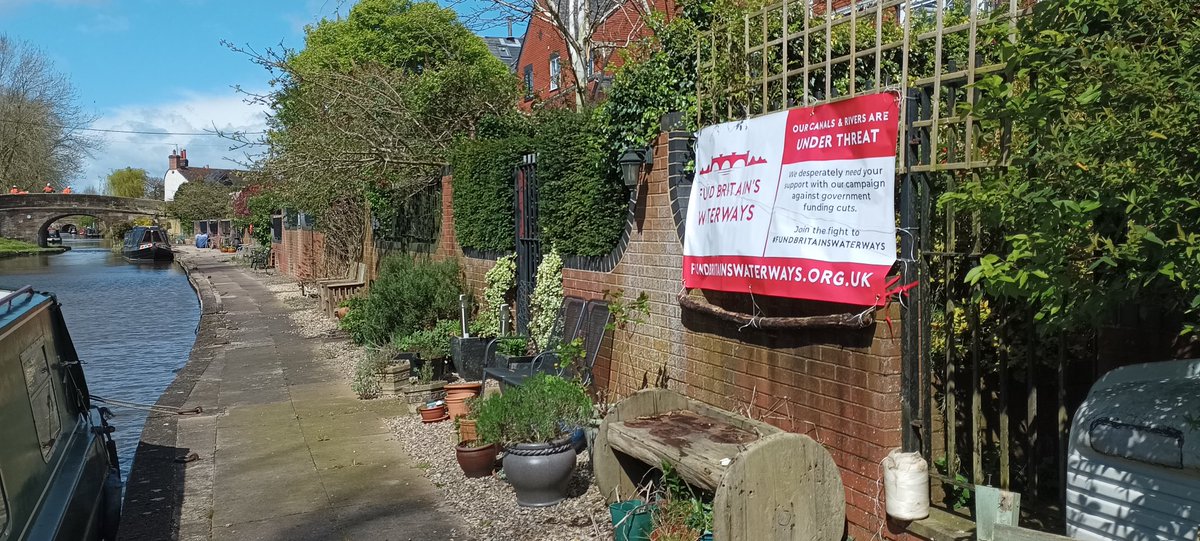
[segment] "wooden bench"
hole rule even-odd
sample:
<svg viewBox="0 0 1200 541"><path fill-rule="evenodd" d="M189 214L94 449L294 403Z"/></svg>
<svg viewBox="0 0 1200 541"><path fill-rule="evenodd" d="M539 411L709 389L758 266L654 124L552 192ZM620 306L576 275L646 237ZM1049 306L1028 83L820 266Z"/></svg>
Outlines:
<svg viewBox="0 0 1200 541"><path fill-rule="evenodd" d="M845 529L845 495L839 470L826 449L809 437L793 433L692 400L676 392L664 389L649 389L638 392L617 404L602 422L595 443L594 468L597 485L609 503L636 497L640 486L663 461L669 462L684 481L695 487L713 492L713 539L757 541L776 540L841 540Z"/></svg>
<svg viewBox="0 0 1200 541"><path fill-rule="evenodd" d="M366 264L357 262L351 269L348 277L344 279L324 280L318 282L320 289L320 302L326 314L331 317L342 302L360 292L366 285Z"/></svg>

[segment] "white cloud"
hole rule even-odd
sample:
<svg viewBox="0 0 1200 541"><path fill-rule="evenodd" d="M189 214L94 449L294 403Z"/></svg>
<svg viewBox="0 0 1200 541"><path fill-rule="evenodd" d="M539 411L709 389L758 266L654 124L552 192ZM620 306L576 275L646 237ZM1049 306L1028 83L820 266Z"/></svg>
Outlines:
<svg viewBox="0 0 1200 541"><path fill-rule="evenodd" d="M168 132L174 134L194 134L237 131L256 132L266 129L266 113L262 105L248 105L233 90L215 95L184 93L178 100L168 103L123 106L106 112L93 124L93 128L145 132ZM94 153L94 158L83 158L78 177L71 179L79 190L93 185L98 188L111 170L126 167L142 168L155 176L162 176L167 168L167 159L173 149L187 149L191 167L241 168L238 162L247 162L247 152L253 153L254 149L231 150L232 141L212 135L187 135L106 133L101 148Z"/></svg>

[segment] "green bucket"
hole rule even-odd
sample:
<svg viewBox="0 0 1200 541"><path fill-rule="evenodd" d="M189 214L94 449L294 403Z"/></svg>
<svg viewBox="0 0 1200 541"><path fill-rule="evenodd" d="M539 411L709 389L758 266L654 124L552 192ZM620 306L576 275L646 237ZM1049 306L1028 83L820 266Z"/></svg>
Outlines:
<svg viewBox="0 0 1200 541"><path fill-rule="evenodd" d="M614 541L648 541L650 532L652 528L652 507L644 504L641 500L634 499L618 502L610 505L610 512L614 530Z"/></svg>

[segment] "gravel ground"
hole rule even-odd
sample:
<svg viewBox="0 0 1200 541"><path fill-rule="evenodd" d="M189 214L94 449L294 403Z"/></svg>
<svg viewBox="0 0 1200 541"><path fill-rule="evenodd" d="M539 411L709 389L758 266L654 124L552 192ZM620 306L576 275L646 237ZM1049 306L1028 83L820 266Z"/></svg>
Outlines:
<svg viewBox="0 0 1200 541"><path fill-rule="evenodd" d="M470 479L465 477L457 463L454 451L456 438L452 421L424 425L416 415L394 418L390 423L408 452L440 491L445 501L468 527L472 538L482 540L511 540L515 539L545 541L604 540L612 539L611 521L603 498L593 482L593 476L586 452L579 455L567 499L558 505L546 508L529 508L517 506L514 490L497 474L488 478Z"/></svg>
<svg viewBox="0 0 1200 541"><path fill-rule="evenodd" d="M502 479L502 472L488 478L470 479L465 477L456 461L454 448L457 438L451 421L423 425L416 414L392 419L390 424L400 441L416 464L437 487L444 501L469 529L468 537L482 541L519 539L537 541L610 540L613 534L607 507L595 484L586 452L579 455L567 499L558 505L547 508L518 507L513 489ZM264 284L284 304L295 309L289 316L302 336L310 338L323 336L329 338L320 348L320 353L348 382L352 379L356 360L370 352L345 339L338 339L337 321L328 317L319 309L316 299L302 295L299 284L288 278L271 273L261 273ZM497 383L489 381L489 388Z"/></svg>

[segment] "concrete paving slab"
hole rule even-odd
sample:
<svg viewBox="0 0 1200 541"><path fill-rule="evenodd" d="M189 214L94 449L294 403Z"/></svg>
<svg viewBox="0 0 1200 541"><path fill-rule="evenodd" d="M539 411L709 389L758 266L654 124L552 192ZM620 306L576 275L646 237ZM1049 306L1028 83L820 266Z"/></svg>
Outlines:
<svg viewBox="0 0 1200 541"><path fill-rule="evenodd" d="M187 450L197 452L199 461L170 465L169 459L155 462L161 480L180 479L180 483L168 483L179 502L174 510L162 505L148 506L130 521L142 539L231 540L356 539L451 539L460 523L438 510L436 490L392 437L385 420L404 411L403 405L393 400L358 401L341 374L323 359L319 349L325 341L344 342L342 338L302 338L286 313L296 309L276 300L255 274L227 263L211 251L192 250L179 256L180 262L209 278L194 280L210 299L221 298L223 311L206 310L188 368L189 384L171 386L176 396L169 403L204 406L206 415L183 420L162 419L175 429L175 448L154 447L167 456ZM138 482L153 486L153 479Z"/></svg>

